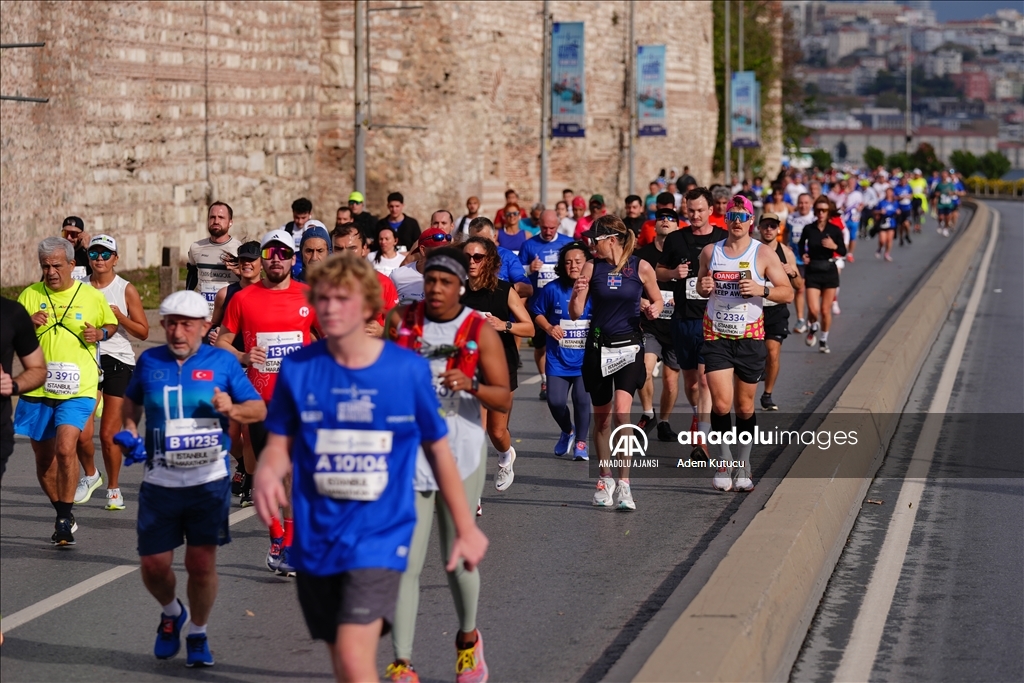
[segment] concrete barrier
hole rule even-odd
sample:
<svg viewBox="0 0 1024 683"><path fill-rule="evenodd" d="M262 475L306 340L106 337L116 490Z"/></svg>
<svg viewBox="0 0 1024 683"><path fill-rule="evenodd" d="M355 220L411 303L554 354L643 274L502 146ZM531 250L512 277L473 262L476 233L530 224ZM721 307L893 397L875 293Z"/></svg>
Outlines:
<svg viewBox="0 0 1024 683"><path fill-rule="evenodd" d="M973 219L922 285L871 352L818 430L840 429L844 424L841 413L867 415L874 430L861 436L856 446L823 451L813 447L806 447L764 507L735 542L712 575L638 673L634 681L786 681L811 620L863 502L868 487L883 458L917 374L951 308L964 277L987 232L991 212L978 201Z"/></svg>

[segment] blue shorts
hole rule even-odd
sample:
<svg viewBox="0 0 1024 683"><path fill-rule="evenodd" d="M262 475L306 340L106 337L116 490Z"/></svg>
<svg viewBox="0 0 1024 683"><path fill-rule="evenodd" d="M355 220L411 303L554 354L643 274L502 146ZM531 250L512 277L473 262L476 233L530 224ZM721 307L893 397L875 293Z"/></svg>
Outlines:
<svg viewBox="0 0 1024 683"><path fill-rule="evenodd" d="M703 335L703 319L692 319L672 318L672 337L676 353L676 360L681 370L696 370L700 364L704 364L703 349L704 340Z"/></svg>
<svg viewBox="0 0 1024 683"><path fill-rule="evenodd" d="M43 397L21 396L15 412L14 423L15 433L29 437L32 441L40 442L55 438L57 426L67 425L72 426L81 431L85 428L91 418L96 405L96 398L80 397L65 399L56 399Z"/></svg>
<svg viewBox="0 0 1024 683"><path fill-rule="evenodd" d="M851 221L846 221L846 225L849 233L849 238L851 242L856 240L858 232L859 226L859 221Z"/></svg>
<svg viewBox="0 0 1024 683"><path fill-rule="evenodd" d="M223 545L230 542L228 518L231 504L231 477L223 478L197 486L177 488L159 486L143 482L140 489L137 516L138 552L141 557L172 551L186 542L191 546Z"/></svg>

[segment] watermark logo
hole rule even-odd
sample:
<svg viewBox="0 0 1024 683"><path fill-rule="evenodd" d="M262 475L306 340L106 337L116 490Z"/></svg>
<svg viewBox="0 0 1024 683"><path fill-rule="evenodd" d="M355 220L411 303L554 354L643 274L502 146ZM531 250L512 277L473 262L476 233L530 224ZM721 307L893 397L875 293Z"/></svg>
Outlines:
<svg viewBox="0 0 1024 683"><path fill-rule="evenodd" d="M609 438L609 444L612 458L620 457L627 459L633 457L644 458L649 445L648 438L645 432L634 424L623 424L614 429Z"/></svg>

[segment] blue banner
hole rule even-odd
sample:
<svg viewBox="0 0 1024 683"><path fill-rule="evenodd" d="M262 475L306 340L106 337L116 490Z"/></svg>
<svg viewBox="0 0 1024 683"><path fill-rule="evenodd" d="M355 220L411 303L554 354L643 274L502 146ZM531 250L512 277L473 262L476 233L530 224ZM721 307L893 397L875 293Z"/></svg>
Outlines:
<svg viewBox="0 0 1024 683"><path fill-rule="evenodd" d="M637 46L636 75L636 84L638 136L666 136L665 99L665 45Z"/></svg>
<svg viewBox="0 0 1024 683"><path fill-rule="evenodd" d="M552 137L585 137L585 121L584 22L553 23L552 32L552 56L551 73L552 95Z"/></svg>
<svg viewBox="0 0 1024 683"><path fill-rule="evenodd" d="M759 87L753 71L733 72L731 87L731 131L732 147L752 148L760 146L759 137Z"/></svg>

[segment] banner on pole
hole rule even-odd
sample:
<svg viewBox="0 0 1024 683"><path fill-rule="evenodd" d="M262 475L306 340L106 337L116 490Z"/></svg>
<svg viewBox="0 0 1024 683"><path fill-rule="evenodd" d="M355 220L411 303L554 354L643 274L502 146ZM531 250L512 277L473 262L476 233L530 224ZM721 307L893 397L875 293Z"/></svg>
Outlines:
<svg viewBox="0 0 1024 683"><path fill-rule="evenodd" d="M636 85L638 136L666 136L665 99L665 45L637 46L636 75L635 74Z"/></svg>
<svg viewBox="0 0 1024 683"><path fill-rule="evenodd" d="M759 119L758 84L753 71L741 71L732 74L731 91L731 110L732 114L731 129L732 147L754 148L760 146L759 137L760 124Z"/></svg>
<svg viewBox="0 0 1024 683"><path fill-rule="evenodd" d="M552 56L551 73L552 95L552 137L585 137L585 119L584 22L562 22L552 24Z"/></svg>

